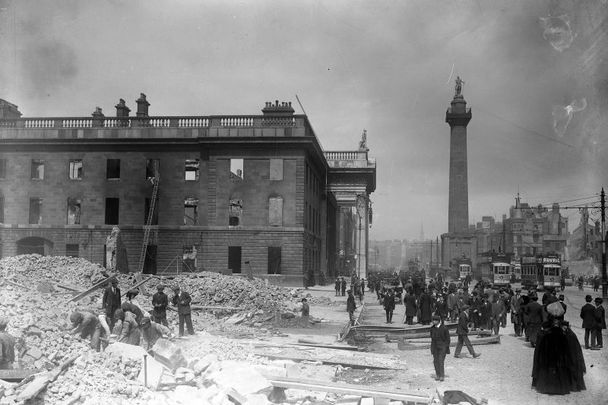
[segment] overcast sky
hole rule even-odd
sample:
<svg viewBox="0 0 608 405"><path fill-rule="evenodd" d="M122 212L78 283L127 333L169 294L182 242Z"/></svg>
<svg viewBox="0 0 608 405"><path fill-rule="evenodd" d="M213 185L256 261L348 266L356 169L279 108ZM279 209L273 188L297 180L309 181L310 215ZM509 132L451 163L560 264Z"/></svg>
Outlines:
<svg viewBox="0 0 608 405"><path fill-rule="evenodd" d="M25 116L88 116L99 105L106 115L115 115L114 105L123 97L133 111L140 92L147 94L152 115L258 114L267 100L289 101L302 113L295 99L297 93L325 150L356 150L363 129L367 129L370 156L377 160L377 190L372 196L374 215L371 239L418 238L423 225L425 237L434 238L447 230L449 133L444 114L454 94L454 78L459 74L465 82L463 93L474 115L468 129L470 222L480 221L483 215L502 216L511 206L518 191L524 201L536 206L597 195L608 175L606 108L608 104L608 69L597 61L608 60L606 38L590 29L608 15L608 6L604 0L574 1L514 1L463 0L429 1L265 1L53 0L0 0L1 98L17 104ZM571 231L579 222L575 211L569 211ZM598 200L594 198L566 204Z"/></svg>

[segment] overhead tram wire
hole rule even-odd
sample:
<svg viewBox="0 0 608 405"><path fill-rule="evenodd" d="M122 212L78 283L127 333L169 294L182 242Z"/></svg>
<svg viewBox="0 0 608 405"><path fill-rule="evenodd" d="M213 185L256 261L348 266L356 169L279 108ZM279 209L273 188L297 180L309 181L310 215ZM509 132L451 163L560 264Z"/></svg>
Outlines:
<svg viewBox="0 0 608 405"><path fill-rule="evenodd" d="M543 138L569 147L574 149L574 145L564 142L547 135L541 133L534 130L529 129L515 123L505 118L499 116L480 107L476 105L475 108L495 118L507 123L511 124L517 128L529 133Z"/></svg>

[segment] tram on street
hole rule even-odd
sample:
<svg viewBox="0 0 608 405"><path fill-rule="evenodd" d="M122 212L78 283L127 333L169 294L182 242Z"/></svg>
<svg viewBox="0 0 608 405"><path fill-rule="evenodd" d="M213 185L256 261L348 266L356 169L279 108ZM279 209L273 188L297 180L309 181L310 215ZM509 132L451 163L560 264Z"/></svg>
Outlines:
<svg viewBox="0 0 608 405"><path fill-rule="evenodd" d="M538 257L537 265L538 271L537 286L540 288L559 288L561 284L562 271L561 262L561 257L557 254L545 254Z"/></svg>
<svg viewBox="0 0 608 405"><path fill-rule="evenodd" d="M491 271L492 283L495 286L505 286L509 284L511 280L511 266L510 259L508 255L504 253L492 253L492 260L490 264Z"/></svg>
<svg viewBox="0 0 608 405"><path fill-rule="evenodd" d="M520 257L521 275L521 284L523 288L528 289L538 286L538 280L537 257L534 255L525 255Z"/></svg>

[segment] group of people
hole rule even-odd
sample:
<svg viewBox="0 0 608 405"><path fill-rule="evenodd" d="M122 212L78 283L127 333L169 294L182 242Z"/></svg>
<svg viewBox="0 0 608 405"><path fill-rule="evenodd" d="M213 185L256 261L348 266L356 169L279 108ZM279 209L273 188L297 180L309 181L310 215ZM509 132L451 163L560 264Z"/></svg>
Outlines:
<svg viewBox="0 0 608 405"><path fill-rule="evenodd" d="M160 283L157 287L157 291L152 298L152 312L145 311L143 303L139 302L137 289L129 290L125 295L127 300L123 302L121 292L116 279L112 279L109 286L104 290L102 301L102 314L98 315L90 311L74 311L70 316L73 334L79 334L82 339L90 339L90 344L93 349L99 351L113 339L119 342L135 345L141 345L147 350L151 350L158 339L172 337L174 333L168 328L167 315L167 310L169 303L169 296L164 292L165 286ZM195 334L191 319L190 296L187 292L181 290L178 285L173 288L174 293L171 302L177 309L179 320L179 336L183 336L185 327L190 335Z"/></svg>

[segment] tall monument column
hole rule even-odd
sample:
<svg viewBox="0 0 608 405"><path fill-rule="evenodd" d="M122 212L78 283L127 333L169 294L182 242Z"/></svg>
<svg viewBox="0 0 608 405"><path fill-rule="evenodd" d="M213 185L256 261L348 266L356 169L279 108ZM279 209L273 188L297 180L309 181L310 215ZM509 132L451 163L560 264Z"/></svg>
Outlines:
<svg viewBox="0 0 608 405"><path fill-rule="evenodd" d="M448 233L463 233L468 231L469 224L468 205L467 155L467 126L472 117L470 108L466 109L466 101L461 93L463 81L457 76L456 83L456 91L450 107L446 113L446 121L450 126L450 155L449 180Z"/></svg>

